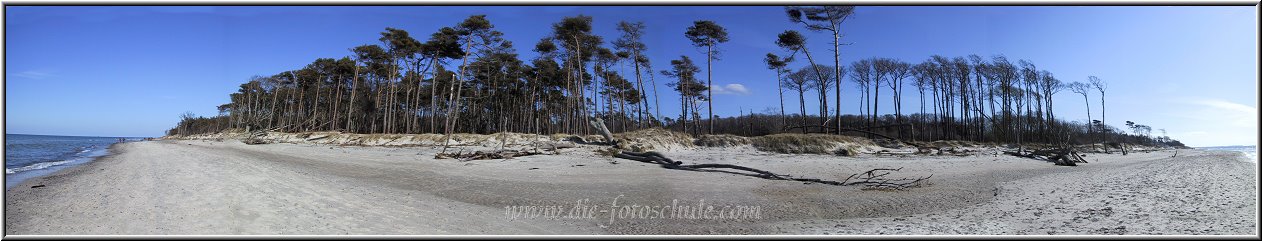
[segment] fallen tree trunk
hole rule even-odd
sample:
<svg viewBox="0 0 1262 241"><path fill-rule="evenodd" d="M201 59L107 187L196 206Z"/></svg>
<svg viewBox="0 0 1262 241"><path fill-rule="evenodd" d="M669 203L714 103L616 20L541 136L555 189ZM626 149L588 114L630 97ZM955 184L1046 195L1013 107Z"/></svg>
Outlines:
<svg viewBox="0 0 1262 241"><path fill-rule="evenodd" d="M656 164L664 168L670 169L705 172L721 172L773 180L786 180L842 186L862 185L867 189L887 189L900 190L919 186L932 176L917 178L887 179L881 177L888 175L890 171L898 171L902 169L874 169L866 172L853 175L840 182L813 178L802 178L779 174L767 171L743 166L728 164L695 164L685 165L678 161L672 160L657 152L619 152L613 156L620 158ZM722 169L731 169L745 172L730 171ZM856 181L849 182L852 178Z"/></svg>
<svg viewBox="0 0 1262 241"><path fill-rule="evenodd" d="M1054 149L1036 150L1027 152L1023 150L1011 151L1004 151L1005 154L1014 156L1034 159L1048 161L1052 162L1057 165L1068 166L1076 166L1076 163L1088 163L1077 151L1067 148L1061 148L1059 149Z"/></svg>
<svg viewBox="0 0 1262 241"><path fill-rule="evenodd" d="M540 148L546 151L556 151L560 149L567 148L574 148L577 146L573 143L569 142L545 142L541 143L536 143L536 148Z"/></svg>
<svg viewBox="0 0 1262 241"><path fill-rule="evenodd" d="M270 143L270 141L263 140L261 137L266 136L268 132L277 131L290 125L283 125L285 126L276 127L268 129L255 130L248 132L246 138L242 142L249 145L266 144Z"/></svg>
<svg viewBox="0 0 1262 241"><path fill-rule="evenodd" d="M486 152L482 151L478 151L471 153L462 153L450 154L442 153L436 154L435 159L453 158L462 161L482 160L489 159L511 159L515 157L543 154L545 153L539 151L513 150L500 150L498 151L492 151Z"/></svg>
<svg viewBox="0 0 1262 241"><path fill-rule="evenodd" d="M598 132L605 140L604 144L611 145L616 145L616 140L614 140L613 136L606 126L601 118L596 118L589 123L600 132Z"/></svg>

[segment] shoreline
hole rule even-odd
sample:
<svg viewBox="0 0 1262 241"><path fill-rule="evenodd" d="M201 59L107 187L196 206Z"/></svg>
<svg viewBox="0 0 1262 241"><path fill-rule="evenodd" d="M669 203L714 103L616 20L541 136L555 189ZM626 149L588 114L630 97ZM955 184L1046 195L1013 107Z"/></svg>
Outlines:
<svg viewBox="0 0 1262 241"><path fill-rule="evenodd" d="M1131 170L1149 163L1177 164L1181 161L1161 161L1170 151L1118 155L1090 154L1091 163L1067 168L1042 161L979 153L970 157L916 156L905 158L873 156L846 157L765 153L747 148L705 148L664 152L673 158L690 162L739 164L797 176L836 179L872 168L905 167L897 176L934 175L928 186L902 191L865 191L856 187L807 184L718 173L702 173L663 169L653 165L595 155L591 146L564 150L561 155L537 155L505 160L458 161L432 158L437 148L362 147L309 144L245 145L237 141L163 140L111 145L109 154L88 163L29 180L6 193L8 234L825 234L868 234L891 233L918 234L1000 234L1031 233L1043 227L1014 226L1016 230L925 229L895 232L893 228L875 224L903 225L937 219L921 226L943 221L942 213L957 212L962 218L989 208L1012 206L1003 202L1042 190L1059 190L1056 185L1029 186L1032 181L1066 184L1060 176L1090 177L1112 169ZM617 199L618 205L654 205L678 203L760 207L758 219L701 220L661 219L617 219L607 215L589 219L514 219L505 216L509 206L573 206L584 200L604 210L619 211L609 202ZM1179 157L1209 157L1222 162L1213 151L1180 151ZM1079 234L1107 234L1116 231L1090 229ZM1237 234L1243 227L1218 230L1223 234ZM1251 174L1248 184L1256 188L1256 174ZM1244 223L1256 228L1255 220L1235 220ZM16 188L43 183L43 188ZM1129 232L1147 233L1133 225ZM1097 190L1088 184L1085 192ZM99 210L100 205L117 207Z"/></svg>
<svg viewBox="0 0 1262 241"><path fill-rule="evenodd" d="M45 168L31 170L10 174L6 173L5 187L6 191L10 189L26 185L30 180L52 175L57 174L63 171L92 163L96 161L116 154L114 147L117 143L112 143L103 149L104 153L98 156L94 156L82 157L76 160L71 160L63 164L50 166ZM11 177L15 182L9 182Z"/></svg>

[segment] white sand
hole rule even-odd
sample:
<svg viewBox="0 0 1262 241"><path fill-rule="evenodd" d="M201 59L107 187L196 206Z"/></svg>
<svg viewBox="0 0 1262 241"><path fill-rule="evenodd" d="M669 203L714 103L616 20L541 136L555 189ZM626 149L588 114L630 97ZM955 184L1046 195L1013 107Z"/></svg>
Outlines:
<svg viewBox="0 0 1262 241"><path fill-rule="evenodd" d="M434 160L435 147L346 147L304 144L246 145L232 141L153 141L115 145L114 155L46 177L29 180L5 192L7 234L827 234L1047 234L1049 230L1057 234L1256 234L1256 164L1235 161L1231 154L1182 150L1178 158L1166 159L1172 152L1090 156L1091 163L1076 167L1061 167L1040 161L987 154L965 157L847 157L761 153L748 148L704 148L666 151L672 158L690 163L732 163L790 175L836 180L873 168L904 168L897 177L932 176L931 185L906 191L866 191L859 188L762 179L738 175L670 170L649 164L595 155L596 146L562 150L564 154L462 162L450 159ZM509 219L504 207L512 205L560 206L568 209L581 200L607 211L616 198L619 205L670 205L673 201L694 206L700 201L717 208L740 205L760 208L759 217L721 220L622 218L599 212L589 219Z"/></svg>
<svg viewBox="0 0 1262 241"><path fill-rule="evenodd" d="M786 233L801 234L1014 234L1138 234L1157 235L1168 234L1257 235L1257 164L1239 160L1236 153L1190 151L1180 151L1180 157L1138 161L1106 159L1079 167L1073 172L1045 175L1003 183L995 189L995 200L971 207L906 216L782 223Z"/></svg>

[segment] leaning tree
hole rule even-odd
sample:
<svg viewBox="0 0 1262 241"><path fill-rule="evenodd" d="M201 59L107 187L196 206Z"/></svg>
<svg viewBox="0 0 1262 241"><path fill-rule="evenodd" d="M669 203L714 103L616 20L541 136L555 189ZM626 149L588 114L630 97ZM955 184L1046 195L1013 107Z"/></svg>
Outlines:
<svg viewBox="0 0 1262 241"><path fill-rule="evenodd" d="M806 43L806 38L798 32L793 30L787 30L780 34L779 33L776 44L783 49L790 52L790 57L800 52L806 55L810 67L811 66L817 66L811 55ZM817 71L810 71L805 73L816 75L816 79L826 80L830 79L824 76L825 72ZM827 100L821 99L821 103L825 103ZM837 73L836 68L832 73ZM820 90L821 94L826 90ZM826 119L827 119L827 116L820 116Z"/></svg>
<svg viewBox="0 0 1262 241"><path fill-rule="evenodd" d="M855 6L816 6L812 7L794 6L790 6L785 9L787 14L791 21L803 24L808 29L817 32L827 30L833 34L834 60L834 69L835 101L836 114L838 119L836 133L840 134L841 130L840 111L840 95L841 77L844 75L840 61L840 38L842 37L840 25L850 16L854 13Z"/></svg>
<svg viewBox="0 0 1262 241"><path fill-rule="evenodd" d="M1089 101L1087 96L1089 92L1090 87L1086 84L1081 82L1074 82L1067 85L1068 89L1075 93L1077 93L1083 96L1085 104L1087 108L1088 120L1088 124L1087 128L1088 133L1092 132L1091 123L1090 125L1091 117L1091 113L1089 105Z"/></svg>
<svg viewBox="0 0 1262 241"><path fill-rule="evenodd" d="M1090 84L1090 86L1095 89L1100 93L1101 97L1100 96L1101 102L1101 123L1105 123L1105 98L1104 96L1107 89L1107 82L1102 81L1101 79L1095 76L1090 76L1088 77Z"/></svg>

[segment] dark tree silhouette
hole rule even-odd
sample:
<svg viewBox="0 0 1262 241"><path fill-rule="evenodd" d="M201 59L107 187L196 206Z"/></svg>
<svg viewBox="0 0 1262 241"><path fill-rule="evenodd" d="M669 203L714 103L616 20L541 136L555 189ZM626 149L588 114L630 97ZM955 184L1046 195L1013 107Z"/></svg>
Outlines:
<svg viewBox="0 0 1262 241"><path fill-rule="evenodd" d="M1100 93L1101 97L1100 96L1101 102L1101 122L1106 121L1105 117L1105 92L1108 88L1107 83L1103 81L1099 78L1095 76L1088 76L1090 86L1095 89Z"/></svg>
<svg viewBox="0 0 1262 241"><path fill-rule="evenodd" d="M807 125L804 94L808 90L813 88L811 83L823 78L817 73L818 68L813 68L810 66L806 66L801 69L788 75L781 83L782 86L795 90L799 93L800 124L803 126ZM809 130L802 128L802 132L805 133Z"/></svg>
<svg viewBox="0 0 1262 241"><path fill-rule="evenodd" d="M708 97L702 92L708 90L708 86L702 85L696 78L696 74L701 70L686 56L680 56L680 59L671 61L672 70L668 71L662 71L662 74L670 77L676 78L676 82L671 82L667 84L680 93L681 99L681 114L680 118L684 132L688 134L688 111L692 109L694 118L692 118L694 122L699 121L695 116L697 116L696 101L705 101ZM700 129L696 131L700 134Z"/></svg>
<svg viewBox="0 0 1262 241"><path fill-rule="evenodd" d="M523 62L510 42L502 39L484 15L474 15L452 27L439 28L422 44L403 29L388 28L375 38L381 42L353 47L346 57L319 58L296 69L252 77L228 95L229 103L216 106L219 114L210 118L185 114L167 135L185 135L227 131L276 131L289 132L334 131L354 133L491 133L502 132L588 134L590 119L598 116L618 132L661 126L682 129L691 134L718 133L741 135L763 135L796 131L832 133L834 120L838 126L864 126L872 134L919 141L964 140L1012 143L1086 144L1104 140L1114 143L1172 146L1183 145L1167 136L1150 137L1152 127L1130 123L1126 132L1093 119L1088 98L1090 88L1100 92L1103 113L1105 83L1092 76L1087 83L1062 84L1048 69L1039 69L1026 59L1014 64L1001 55L985 58L975 55L960 57L933 56L913 66L898 59L875 57L852 62L851 69L815 64L802 35L790 30L777 36L777 45L788 51L787 56L765 54L764 64L775 72L781 101L778 116L770 107L763 113L746 113L743 107L740 116L720 118L711 114L702 118L700 101L710 102L710 80L701 83L698 66L685 56L672 61L670 70L655 73L644 51L642 23L619 23L620 38L607 45L591 31L592 18L582 15L564 18L552 25L554 31L532 46L538 57ZM860 114L829 113L827 93L840 78L836 73L848 74L860 87ZM681 93L679 119L662 117L660 106L648 107L646 77L657 101L655 76L660 73L677 79L668 85ZM1088 111L1087 123L1058 120L1053 113L1053 96L1065 88L1082 95ZM902 112L904 78L911 77L922 104L919 113ZM709 62L716 60L718 37L694 30ZM785 89L799 92L799 116L789 117L783 95ZM805 91L817 89L820 111L808 116L805 105ZM892 93L893 115L880 115L881 92ZM796 53L806 54L807 66L789 67ZM789 127L790 118L799 118L802 127ZM870 133L850 132L846 135L865 135ZM628 68L637 74L633 82ZM436 120L443 119L441 131Z"/></svg>
<svg viewBox="0 0 1262 241"><path fill-rule="evenodd" d="M768 69L773 70L776 74L776 82L778 89L778 93L780 101L780 116L783 125L787 125L787 120L785 116L783 92L783 85L779 83L783 82L783 75L789 72L784 68L794 59L787 57L782 58L772 53L768 53L764 59L764 62Z"/></svg>
<svg viewBox="0 0 1262 241"><path fill-rule="evenodd" d="M642 22L638 22L632 23L623 21L619 23L617 29L622 33L621 37L613 43L619 50L629 52L629 58L634 66L634 71L638 90L641 94L639 102L642 104L644 110L648 110L648 104L641 74L641 67L642 59L647 59L643 54L646 49L646 45L642 41L645 27ZM639 112L640 117L639 120L642 124L647 121L643 117L644 112Z"/></svg>
<svg viewBox="0 0 1262 241"><path fill-rule="evenodd" d="M841 79L845 74L842 69L843 67L840 61L840 40L843 35L841 33L841 24L854 13L855 6L824 6L812 7L790 6L785 9L787 14L791 21L803 24L808 29L814 31L829 31L833 34L834 66L835 103L837 118L840 119L840 97ZM840 135L842 128L840 120L838 120L836 127L836 133Z"/></svg>
<svg viewBox="0 0 1262 241"><path fill-rule="evenodd" d="M1075 93L1081 94L1084 98L1084 102L1087 107L1088 120L1092 120L1090 111L1089 102L1087 96L1089 92L1089 86L1081 82L1074 82L1067 85L1068 89ZM1089 124L1086 132L1090 133L1092 128Z"/></svg>
<svg viewBox="0 0 1262 241"><path fill-rule="evenodd" d="M712 79L711 62L718 59L719 50L715 48L717 44L727 42L729 39L726 31L723 27L712 21L706 20L695 21L687 30L684 35L697 47L703 47L707 56L707 78L706 82L707 90L707 99L709 122L708 134L714 134L714 120L712 99L713 97L712 93L713 83Z"/></svg>

